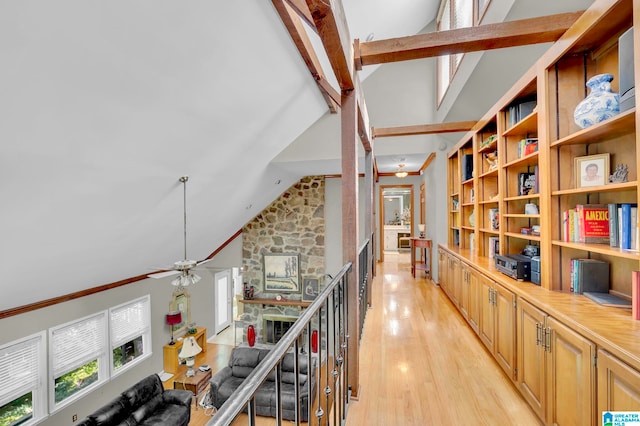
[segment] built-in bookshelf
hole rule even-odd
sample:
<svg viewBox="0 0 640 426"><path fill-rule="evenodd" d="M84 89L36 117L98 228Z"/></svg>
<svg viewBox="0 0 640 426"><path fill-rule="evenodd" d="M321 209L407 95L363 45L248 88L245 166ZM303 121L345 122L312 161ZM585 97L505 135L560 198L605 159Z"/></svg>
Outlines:
<svg viewBox="0 0 640 426"><path fill-rule="evenodd" d="M574 123L573 111L589 92L584 83L595 74L609 73L614 75L612 89L618 92L618 37L633 26L633 0L606 2L599 19L585 20L584 27L572 30L575 34L556 43L520 79L449 153L449 171L459 176L449 176L449 201L459 200L459 208L450 210L449 245L469 249L468 236L473 233L475 237L475 251L478 256L489 256L490 238L498 237L500 254L520 253L527 246L539 246L541 286L549 290L570 292L570 261L575 258L591 258L608 262L610 266L610 292L626 298L631 297L631 272L640 269L640 253L603 244L588 244L563 241L563 212L579 204L637 203L639 198L638 165L640 158L636 141L640 139L636 126L638 119L635 108L625 111L610 119L583 129ZM611 174L618 164L625 164L628 169L628 181L585 187L580 187L577 157L606 155ZM461 159L471 153L473 157L474 173L470 179L463 179ZM498 230L491 226L497 209L499 220ZM470 224L468 217L473 210L475 220ZM475 198L470 200L472 190Z"/></svg>

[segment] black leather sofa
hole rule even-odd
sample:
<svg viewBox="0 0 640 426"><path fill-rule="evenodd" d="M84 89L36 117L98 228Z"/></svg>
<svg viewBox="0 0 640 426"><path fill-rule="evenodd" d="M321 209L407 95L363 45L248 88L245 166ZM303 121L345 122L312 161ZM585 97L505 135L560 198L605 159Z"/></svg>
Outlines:
<svg viewBox="0 0 640 426"><path fill-rule="evenodd" d="M212 404L219 409L222 405L269 352L270 350L247 347L237 347L232 350L228 365L213 375L210 381L210 395ZM287 353L284 358L282 364L282 381L281 385L282 417L288 420L295 420L295 394L294 353ZM271 374L267 380L260 387L255 397L256 415L275 417L276 413L275 374ZM308 421L308 386L307 382L309 375L307 355L299 355L300 411L300 421ZM311 403L314 399L315 368L311 368Z"/></svg>
<svg viewBox="0 0 640 426"><path fill-rule="evenodd" d="M125 426L148 425L187 426L190 422L192 393L186 390L164 390L162 382L157 374L152 374L126 390L108 404L86 417L76 426L101 426L114 425Z"/></svg>

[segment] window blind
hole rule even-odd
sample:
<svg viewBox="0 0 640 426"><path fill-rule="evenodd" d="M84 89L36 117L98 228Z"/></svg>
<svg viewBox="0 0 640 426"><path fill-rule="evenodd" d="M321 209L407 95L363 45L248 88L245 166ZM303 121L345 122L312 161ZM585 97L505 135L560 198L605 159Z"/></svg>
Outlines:
<svg viewBox="0 0 640 426"><path fill-rule="evenodd" d="M110 309L110 343L112 348L120 346L148 332L150 328L150 295L144 297L123 305Z"/></svg>
<svg viewBox="0 0 640 426"><path fill-rule="evenodd" d="M91 361L104 355L106 347L106 311L50 330L50 346L52 362L53 375L54 379L59 377Z"/></svg>
<svg viewBox="0 0 640 426"><path fill-rule="evenodd" d="M31 336L19 341L13 342L0 348L0 406L12 401L28 392L38 387L40 383L40 379L44 374L44 331L35 335Z"/></svg>

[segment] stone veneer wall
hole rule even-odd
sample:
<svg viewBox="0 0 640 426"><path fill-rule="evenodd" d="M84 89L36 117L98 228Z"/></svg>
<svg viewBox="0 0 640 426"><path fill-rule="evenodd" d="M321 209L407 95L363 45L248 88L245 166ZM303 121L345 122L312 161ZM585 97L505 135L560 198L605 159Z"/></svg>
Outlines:
<svg viewBox="0 0 640 426"><path fill-rule="evenodd" d="M321 176L310 176L302 179L287 190L276 200L253 219L245 225L242 231L243 241L243 278L245 283L255 287L255 298L275 299L277 293L264 292L263 254L268 253L300 253L300 284L307 278L318 278L321 289L324 282L325 272L325 178ZM299 317L300 310L296 307L244 304L244 312L243 319L246 324L253 324L256 330L256 342L262 342L263 333L262 326L262 315L275 315L289 317ZM301 300L301 293L282 293L283 297L289 300ZM246 339L246 329L244 334Z"/></svg>

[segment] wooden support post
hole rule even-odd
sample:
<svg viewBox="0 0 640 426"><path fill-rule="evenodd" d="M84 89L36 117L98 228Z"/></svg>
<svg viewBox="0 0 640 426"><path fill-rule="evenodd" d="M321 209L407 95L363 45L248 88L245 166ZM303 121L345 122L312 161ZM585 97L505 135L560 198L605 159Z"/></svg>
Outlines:
<svg viewBox="0 0 640 426"><path fill-rule="evenodd" d="M358 134L357 95L355 90L343 90L341 98L341 105L342 177L342 223L343 263L351 262L353 266L348 276L349 293L348 308L348 330L349 338L347 378L353 397L357 397L359 390L359 327L359 309L358 296L359 292L358 273L359 269L358 204Z"/></svg>

